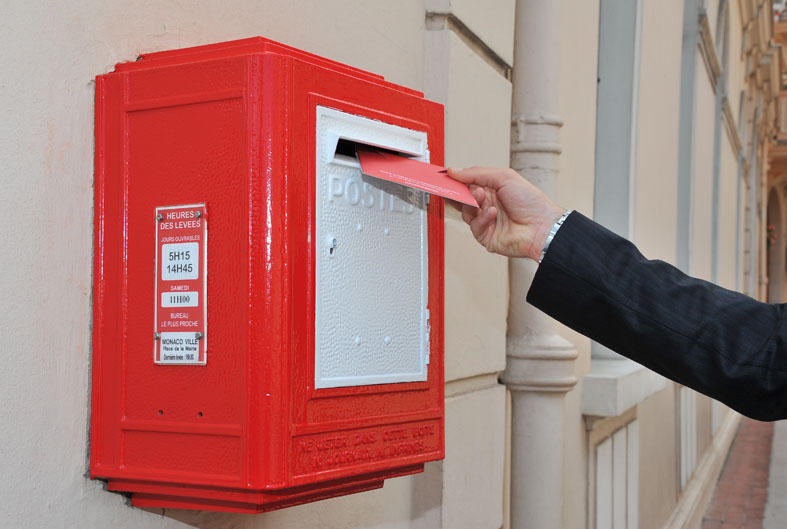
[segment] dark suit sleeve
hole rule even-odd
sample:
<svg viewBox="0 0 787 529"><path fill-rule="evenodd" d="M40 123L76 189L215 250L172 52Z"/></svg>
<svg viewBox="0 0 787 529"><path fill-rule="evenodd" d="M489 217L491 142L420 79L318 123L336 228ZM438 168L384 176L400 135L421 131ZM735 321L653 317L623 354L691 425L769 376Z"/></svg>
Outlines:
<svg viewBox="0 0 787 529"><path fill-rule="evenodd" d="M665 262L645 259L634 245L578 213L571 213L557 233L536 273L527 297L528 302L570 327L621 354L671 379L706 394L751 417L761 420L779 420L787 417L787 329L783 322L784 306L761 303L749 297L688 276Z"/></svg>

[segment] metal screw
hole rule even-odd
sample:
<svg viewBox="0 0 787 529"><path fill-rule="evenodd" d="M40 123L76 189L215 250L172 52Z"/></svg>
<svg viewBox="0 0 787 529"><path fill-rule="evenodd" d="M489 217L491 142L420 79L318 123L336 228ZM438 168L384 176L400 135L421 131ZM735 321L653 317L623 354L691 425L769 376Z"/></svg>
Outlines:
<svg viewBox="0 0 787 529"><path fill-rule="evenodd" d="M199 332L197 332L195 333L195 337L197 340L201 340L203 337L203 333Z"/></svg>
<svg viewBox="0 0 787 529"><path fill-rule="evenodd" d="M338 246L338 242L336 238L331 238L329 242L329 246L328 249L329 255L333 255L335 250Z"/></svg>
<svg viewBox="0 0 787 529"><path fill-rule="evenodd" d="M158 213L156 214L156 218L158 221L162 221L164 218L164 216L160 213Z"/></svg>
<svg viewBox="0 0 787 529"><path fill-rule="evenodd" d="M154 332L154 340L159 340L160 338L160 334L158 332Z"/></svg>
<svg viewBox="0 0 787 529"><path fill-rule="evenodd" d="M200 218L202 216L202 212L198 210L196 211L195 212L195 216L196 218Z"/></svg>

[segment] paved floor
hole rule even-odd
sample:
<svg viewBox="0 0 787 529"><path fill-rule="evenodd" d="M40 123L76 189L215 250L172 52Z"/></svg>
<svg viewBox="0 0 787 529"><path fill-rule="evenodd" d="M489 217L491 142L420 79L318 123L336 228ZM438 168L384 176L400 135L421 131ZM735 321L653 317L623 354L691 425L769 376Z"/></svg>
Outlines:
<svg viewBox="0 0 787 529"><path fill-rule="evenodd" d="M787 489L787 428L780 423L778 429L780 437L774 438L774 423L765 423L743 418L739 429L721 473L712 499L702 523L702 529L787 529L787 500L784 493ZM772 496L778 494L779 500L769 501L769 490ZM775 456L771 462L771 446L777 447L774 451ZM768 485L772 467L773 471L770 490ZM782 493L776 492L777 486Z"/></svg>
<svg viewBox="0 0 787 529"><path fill-rule="evenodd" d="M764 529L787 529L787 421L774 422L774 430L771 457L768 493L768 498L765 511Z"/></svg>

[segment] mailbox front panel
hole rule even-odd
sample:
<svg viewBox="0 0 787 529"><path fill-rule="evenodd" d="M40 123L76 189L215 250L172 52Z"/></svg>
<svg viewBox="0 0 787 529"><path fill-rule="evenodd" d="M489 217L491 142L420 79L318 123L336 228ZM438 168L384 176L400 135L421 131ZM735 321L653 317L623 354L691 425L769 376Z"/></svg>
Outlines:
<svg viewBox="0 0 787 529"><path fill-rule="evenodd" d="M443 201L432 196L426 205L426 259L420 257L425 250L410 246L406 254L389 253L377 243L366 247L366 267L384 268L392 263L377 264L384 259L412 267L411 287L421 281L413 263L426 263L426 305L428 322L429 358L422 360L426 372L423 378L408 375L403 381L378 381L373 384L320 386L318 371L319 337L320 259L329 259L330 243L321 233L318 193L320 164L350 171L342 174L364 182L352 157L343 158L337 151L348 152L347 141L375 145L442 164L443 140L442 107L415 95L343 77L295 60L292 71L293 114L290 121L293 150L307 138L309 157L292 157L288 196L308 196L309 202L291 201L290 217L310 219L306 232L292 231L289 240L293 263L310 262L314 268L293 267L292 284L309 286L295 291L292 302L295 307L304 307L311 317L304 328L295 330L293 360L298 364L293 381L293 436L288 450L292 483L305 484L318 477L333 479L396 468L403 469L443 457ZM391 309L389 326L400 323L418 331L422 305L411 299L401 316ZM404 358L420 359L423 349L414 339ZM362 321L367 316L351 305L346 311ZM385 303L370 296L370 306L361 308L370 311ZM327 115L331 118L324 132L317 129ZM417 217L408 217L415 235ZM367 218L360 209L352 219ZM346 118L355 125L340 125ZM339 239L334 250L339 252L342 243ZM347 228L355 229L348 216ZM334 146L341 138L344 148ZM324 191L331 182L322 181ZM382 217L393 223L394 216ZM352 325L352 317L343 325ZM384 333L381 348L385 352Z"/></svg>

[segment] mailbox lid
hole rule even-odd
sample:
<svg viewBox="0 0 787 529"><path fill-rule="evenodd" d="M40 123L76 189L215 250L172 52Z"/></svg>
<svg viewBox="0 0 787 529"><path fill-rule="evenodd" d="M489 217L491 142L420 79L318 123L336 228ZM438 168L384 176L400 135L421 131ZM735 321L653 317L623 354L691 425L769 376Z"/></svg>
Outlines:
<svg viewBox="0 0 787 529"><path fill-rule="evenodd" d="M418 97L424 97L422 92L386 81L383 76L338 62L262 37L258 36L227 42L140 54L135 61L117 63L114 72L122 72L182 64L191 64L209 60L265 54L273 54L288 57L348 76L360 79Z"/></svg>

